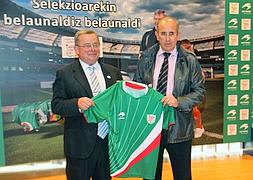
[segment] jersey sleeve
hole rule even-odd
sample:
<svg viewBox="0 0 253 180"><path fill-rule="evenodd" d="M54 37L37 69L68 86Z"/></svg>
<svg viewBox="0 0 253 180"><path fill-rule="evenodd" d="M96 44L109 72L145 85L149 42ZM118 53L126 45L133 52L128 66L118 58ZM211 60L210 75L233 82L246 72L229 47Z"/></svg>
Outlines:
<svg viewBox="0 0 253 180"><path fill-rule="evenodd" d="M163 129L168 129L168 127L175 124L174 108L170 106L165 106L164 109L164 116L163 125Z"/></svg>
<svg viewBox="0 0 253 180"><path fill-rule="evenodd" d="M114 104L114 100L118 85L118 83L115 84L98 95L92 98L93 101L95 105L91 107L84 111L84 115L89 123L95 123L100 122L106 119L107 120L109 120L109 116L113 105Z"/></svg>

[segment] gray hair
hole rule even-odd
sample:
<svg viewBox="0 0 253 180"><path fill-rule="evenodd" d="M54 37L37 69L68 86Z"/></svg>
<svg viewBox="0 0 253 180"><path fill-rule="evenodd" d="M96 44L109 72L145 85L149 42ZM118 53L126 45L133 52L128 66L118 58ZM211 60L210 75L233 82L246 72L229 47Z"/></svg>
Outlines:
<svg viewBox="0 0 253 180"><path fill-rule="evenodd" d="M80 31L76 32L74 39L75 43L75 45L77 45L79 41L79 37L84 34L95 34L97 37L98 39L98 36L96 32L92 30L78 30Z"/></svg>

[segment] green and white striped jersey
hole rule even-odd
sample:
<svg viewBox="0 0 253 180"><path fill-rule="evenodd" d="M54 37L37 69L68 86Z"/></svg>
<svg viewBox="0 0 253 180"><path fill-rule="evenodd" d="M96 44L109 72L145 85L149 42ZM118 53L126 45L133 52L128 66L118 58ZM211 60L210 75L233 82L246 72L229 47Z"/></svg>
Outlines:
<svg viewBox="0 0 253 180"><path fill-rule="evenodd" d="M163 107L161 100L163 95L151 88L143 84L130 81L120 81L92 99L96 105L83 112L89 122L97 123L106 119L109 123L109 152L111 177L140 177L149 179L153 179L155 175L160 141L162 128L167 129L170 124L174 124L174 111L172 107L167 106Z"/></svg>

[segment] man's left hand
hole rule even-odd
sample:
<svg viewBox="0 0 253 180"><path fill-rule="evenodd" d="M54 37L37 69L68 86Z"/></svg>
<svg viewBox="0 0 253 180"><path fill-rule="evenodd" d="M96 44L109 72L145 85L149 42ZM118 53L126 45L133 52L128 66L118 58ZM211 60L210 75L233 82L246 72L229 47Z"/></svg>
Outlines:
<svg viewBox="0 0 253 180"><path fill-rule="evenodd" d="M167 95L163 97L161 101L165 107L166 103L168 106L173 106L171 107L177 108L179 104L177 99L172 95Z"/></svg>

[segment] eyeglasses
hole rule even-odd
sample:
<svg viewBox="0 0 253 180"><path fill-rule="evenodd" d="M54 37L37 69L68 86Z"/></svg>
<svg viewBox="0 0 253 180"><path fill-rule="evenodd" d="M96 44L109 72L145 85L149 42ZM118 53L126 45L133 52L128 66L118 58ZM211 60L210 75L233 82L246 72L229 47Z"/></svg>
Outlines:
<svg viewBox="0 0 253 180"><path fill-rule="evenodd" d="M87 49L92 48L99 48L100 46L100 44L98 43L90 44L92 43L88 43L81 45L77 45L78 47L82 47Z"/></svg>

